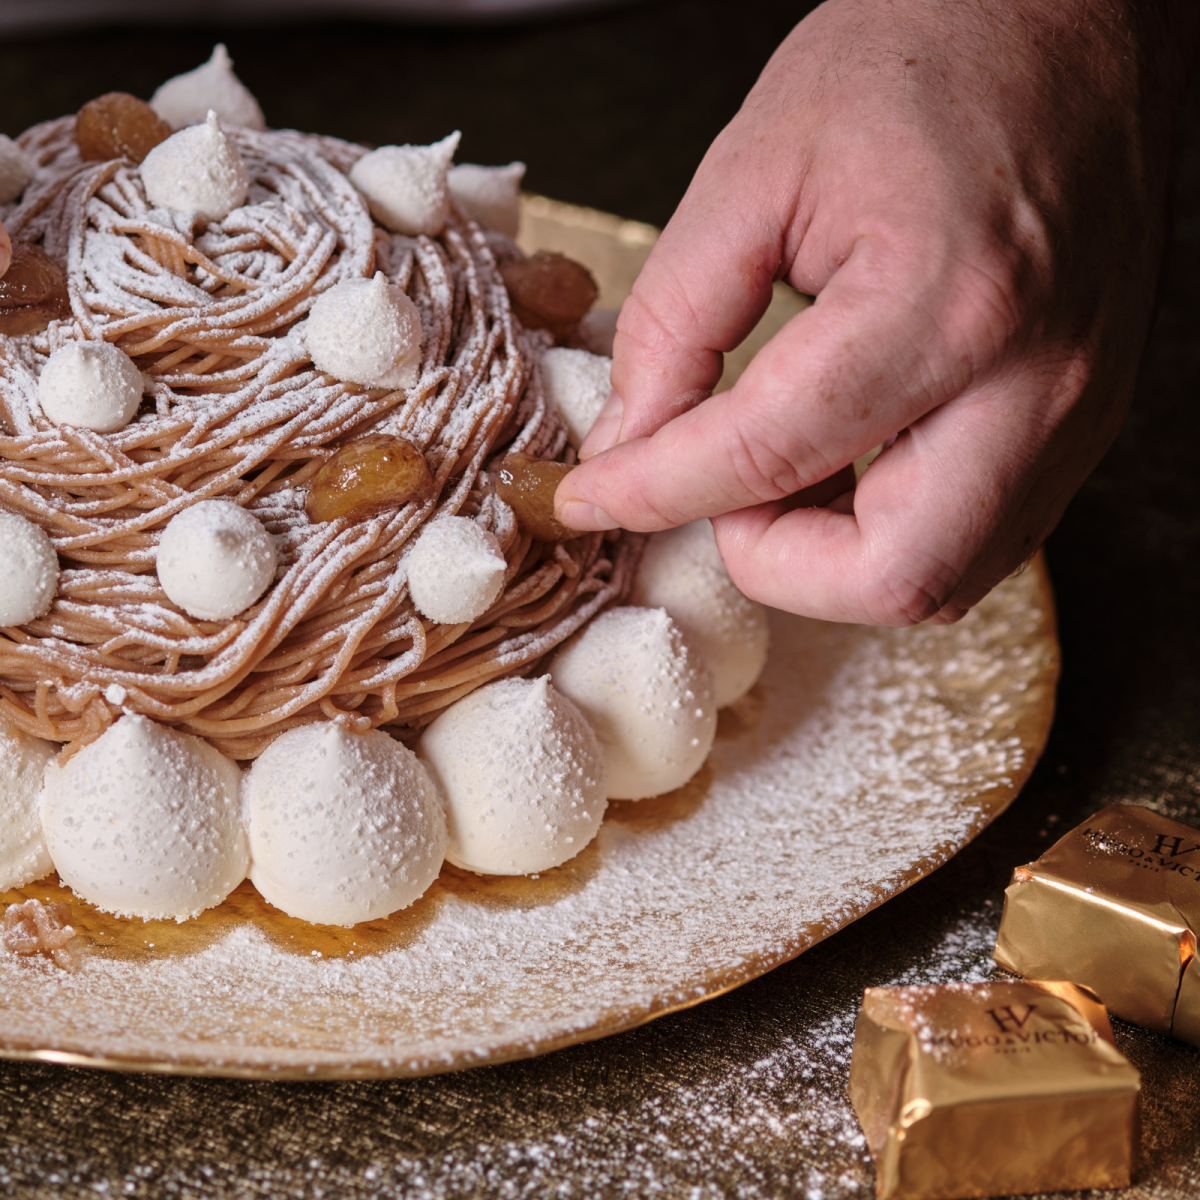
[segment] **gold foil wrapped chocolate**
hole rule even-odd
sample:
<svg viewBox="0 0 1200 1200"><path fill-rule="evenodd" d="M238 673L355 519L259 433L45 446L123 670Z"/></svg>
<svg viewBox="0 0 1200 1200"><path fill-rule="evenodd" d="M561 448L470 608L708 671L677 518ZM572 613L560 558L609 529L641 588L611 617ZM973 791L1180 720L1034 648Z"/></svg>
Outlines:
<svg viewBox="0 0 1200 1200"><path fill-rule="evenodd" d="M1130 1182L1138 1139L1139 1072L1117 1051L1104 1005L1086 990L1066 982L1018 981L867 989L857 1021L849 1090L875 1164L879 1200L940 1200L1071 1189L1124 1187Z"/></svg>
<svg viewBox="0 0 1200 1200"><path fill-rule="evenodd" d="M1200 966L1196 959L1196 930L1200 928L1200 831L1140 807L1116 805L1107 807L1062 838L1034 863L1017 869L1006 891L1004 911L993 957L1000 966L1026 977L1066 977L1095 991L1114 1015L1200 1046Z"/></svg>

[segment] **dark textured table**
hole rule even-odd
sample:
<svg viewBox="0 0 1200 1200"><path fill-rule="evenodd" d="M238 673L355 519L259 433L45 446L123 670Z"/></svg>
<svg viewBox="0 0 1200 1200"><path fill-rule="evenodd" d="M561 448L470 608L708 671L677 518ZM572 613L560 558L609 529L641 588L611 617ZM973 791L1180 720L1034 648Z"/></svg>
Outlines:
<svg viewBox="0 0 1200 1200"><path fill-rule="evenodd" d="M799 959L734 993L629 1033L527 1062L416 1081L294 1085L115 1075L0 1062L0 1195L31 1196L792 1196L813 1200L869 1197L874 1175L844 1093L857 1000L864 985L987 977L1003 887L1013 865L1034 858L1053 838L1107 802L1137 802L1200 824L1200 474L1193 461L1200 428L1200 91L1194 88L1183 125L1174 224L1158 315L1132 415L1116 446L1070 508L1047 550L1058 594L1064 666L1056 724L1045 757L1012 809L948 866ZM148 95L163 78L199 63L220 36L272 122L376 143L431 140L461 126L465 161L527 161L531 190L661 224L670 214L699 158L803 6L682 0L541 24L454 30L352 24L88 31L0 45L0 130L11 134L113 88ZM1200 1051L1117 1022L1118 1040L1144 1074L1144 1165L1130 1196L1188 1198L1200 1193ZM863 871L870 871L869 831L864 831Z"/></svg>

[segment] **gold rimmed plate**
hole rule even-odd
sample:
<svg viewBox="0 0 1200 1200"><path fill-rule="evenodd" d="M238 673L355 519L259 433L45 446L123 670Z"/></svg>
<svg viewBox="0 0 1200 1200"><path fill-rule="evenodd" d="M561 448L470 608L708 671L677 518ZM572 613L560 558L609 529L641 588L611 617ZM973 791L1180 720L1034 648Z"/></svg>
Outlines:
<svg viewBox="0 0 1200 1200"><path fill-rule="evenodd" d="M0 897L7 904L32 896L71 904L76 970L0 951L0 1056L123 1069L266 1078L372 1078L419 1075L524 1057L620 1031L734 988L802 952L939 866L1005 809L1031 771L1049 731L1058 663L1051 590L1041 558L954 626L894 630L836 626L772 613L772 651L765 675L747 697L721 715L716 745L701 773L684 789L652 800L612 804L596 842L562 867L531 878L477 877L447 866L427 895L406 911L347 930L307 925L275 911L245 882L223 905L188 923L121 921L97 912L49 879ZM602 305L617 306L654 241L649 227L531 197L524 216L526 245L561 250L589 263L598 277ZM778 285L775 301L742 357L802 308L805 301Z"/></svg>

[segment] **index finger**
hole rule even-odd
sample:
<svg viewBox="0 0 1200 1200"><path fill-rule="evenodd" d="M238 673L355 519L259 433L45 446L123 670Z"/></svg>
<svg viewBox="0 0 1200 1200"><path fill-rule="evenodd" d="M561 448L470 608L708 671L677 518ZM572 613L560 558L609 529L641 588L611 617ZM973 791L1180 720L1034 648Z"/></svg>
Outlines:
<svg viewBox="0 0 1200 1200"><path fill-rule="evenodd" d="M721 377L724 353L740 345L770 304L773 282L781 272L785 231L794 221L798 187L793 187L798 164L785 171L740 152L736 118L709 149L682 201L647 258L619 315L613 350L612 383L619 415L614 423L612 405L583 446L584 458L621 440L644 436L707 398Z"/></svg>
<svg viewBox="0 0 1200 1200"><path fill-rule="evenodd" d="M949 252L916 254L863 237L812 307L797 316L759 352L735 387L670 420L648 436L626 441L588 460L564 480L555 502L561 521L575 529L621 527L649 531L780 499L821 481L967 388L988 359L976 346L979 300L971 295L974 276L963 278Z"/></svg>

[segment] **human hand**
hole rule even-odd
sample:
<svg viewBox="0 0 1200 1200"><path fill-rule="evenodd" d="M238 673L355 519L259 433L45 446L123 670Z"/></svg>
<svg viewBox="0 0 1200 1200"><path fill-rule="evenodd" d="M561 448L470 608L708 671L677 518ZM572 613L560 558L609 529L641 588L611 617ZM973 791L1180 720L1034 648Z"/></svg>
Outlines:
<svg viewBox="0 0 1200 1200"><path fill-rule="evenodd" d="M776 607L827 619L889 624L956 620L1034 553L1116 435L1129 403L1152 306L1162 238L1172 119L1199 27L1191 0L1017 0L998 6L981 0L829 0L798 26L776 53L739 113L714 143L621 310L614 352L613 396L581 450L586 463L567 477L555 499L561 521L576 528L662 529L709 515L732 578L746 594ZM777 277L818 298L761 350L731 392L711 397L726 351L739 344L765 310ZM857 486L821 507L797 507L798 492L833 476L880 443L895 437Z"/></svg>

